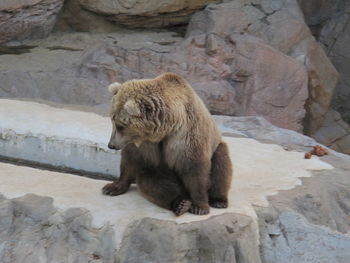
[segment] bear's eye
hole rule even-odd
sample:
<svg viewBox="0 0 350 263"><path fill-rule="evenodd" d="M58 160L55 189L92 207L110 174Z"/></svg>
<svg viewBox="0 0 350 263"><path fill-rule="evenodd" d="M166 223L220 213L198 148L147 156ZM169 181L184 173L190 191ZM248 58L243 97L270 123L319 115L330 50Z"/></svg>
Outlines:
<svg viewBox="0 0 350 263"><path fill-rule="evenodd" d="M119 125L116 125L116 129L120 132L122 132L124 129L124 127Z"/></svg>

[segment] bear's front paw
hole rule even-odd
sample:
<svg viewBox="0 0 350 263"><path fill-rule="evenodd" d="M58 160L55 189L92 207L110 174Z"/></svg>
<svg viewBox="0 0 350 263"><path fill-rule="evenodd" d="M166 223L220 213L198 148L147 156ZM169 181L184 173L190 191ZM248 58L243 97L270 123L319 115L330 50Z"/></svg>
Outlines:
<svg viewBox="0 0 350 263"><path fill-rule="evenodd" d="M218 208L227 208L228 206L228 202L227 200L219 199L211 199L209 200L209 204L211 207Z"/></svg>
<svg viewBox="0 0 350 263"><path fill-rule="evenodd" d="M209 207L208 205L204 206L197 206L192 204L191 208L189 210L190 213L198 215L204 215L209 214Z"/></svg>
<svg viewBox="0 0 350 263"><path fill-rule="evenodd" d="M116 195L120 195L126 192L128 188L128 187L118 181L114 181L116 182L106 184L102 189L102 193L105 195L116 196Z"/></svg>

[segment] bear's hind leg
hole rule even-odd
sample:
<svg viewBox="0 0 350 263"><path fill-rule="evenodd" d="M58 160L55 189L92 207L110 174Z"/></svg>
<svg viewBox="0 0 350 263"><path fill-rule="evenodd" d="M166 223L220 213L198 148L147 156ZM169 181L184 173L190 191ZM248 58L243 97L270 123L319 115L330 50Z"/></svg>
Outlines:
<svg viewBox="0 0 350 263"><path fill-rule="evenodd" d="M232 167L231 158L230 160L227 144L222 141L218 146L212 157L211 161L212 163L210 175L209 201L209 205L216 208L227 208L228 204L228 193L230 188L232 177L233 170Z"/></svg>
<svg viewBox="0 0 350 263"><path fill-rule="evenodd" d="M145 197L145 198L161 207L168 209L174 212L175 216L179 216L187 212L190 208L192 203L190 199L186 193L181 183L176 174L172 171L168 169L161 169L149 168L144 170L142 174L136 178L136 182L140 191Z"/></svg>

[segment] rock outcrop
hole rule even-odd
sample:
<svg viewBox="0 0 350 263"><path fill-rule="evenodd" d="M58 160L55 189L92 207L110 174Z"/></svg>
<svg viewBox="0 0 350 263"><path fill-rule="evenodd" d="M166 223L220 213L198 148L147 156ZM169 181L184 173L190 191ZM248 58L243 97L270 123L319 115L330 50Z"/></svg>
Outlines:
<svg viewBox="0 0 350 263"><path fill-rule="evenodd" d="M350 125L350 52L349 48L350 38L350 2L339 11L333 13L332 17L327 21L319 32L319 40L323 45L332 62L340 74L339 83L336 90L332 105L336 110L340 112L344 120Z"/></svg>
<svg viewBox="0 0 350 263"><path fill-rule="evenodd" d="M349 62L350 57L348 47L350 39L349 13L350 7L349 2L344 0L331 1L327 0L317 1L307 1L299 0L300 5L305 17L307 23L311 29L314 35L321 45L339 73L339 81L337 87L333 93L332 108L339 111L340 115L331 110L324 115L326 118L319 131L314 131L310 134L321 142L339 151L349 153L350 137L347 135L350 128L346 123L350 124L350 108L349 104L350 94L350 66Z"/></svg>
<svg viewBox="0 0 350 263"><path fill-rule="evenodd" d="M69 0L60 17L59 25L59 29L67 30L70 28L79 31L86 30L93 31L108 32L121 26L129 28L158 28L177 25L182 25L187 23L194 12L201 9L210 3L218 3L222 0L193 0L189 1L181 0L168 0L164 1L152 0L146 1L124 0L103 0L99 1L89 0Z"/></svg>
<svg viewBox="0 0 350 263"><path fill-rule="evenodd" d="M77 262L81 263L92 262L115 262L114 257L115 246L114 233L111 227L107 225L99 229L92 226L92 221L91 214L86 209L80 208L70 208L64 211L60 211L53 206L53 199L49 197L43 197L31 194L22 197L11 199L7 199L3 197L0 200L0 261L5 263L10 262L36 263L57 262Z"/></svg>
<svg viewBox="0 0 350 263"><path fill-rule="evenodd" d="M339 75L321 47L313 37L308 27L304 22L303 15L299 8L297 1L291 1L234 1L226 3L214 5L209 5L204 11L198 12L192 17L188 27L187 36L196 35L204 33L214 33L224 37L234 34L246 34L254 36L264 41L278 50L304 64L308 73L308 87L309 93L306 105L306 117L304 121L304 131L309 134L312 134L320 128L324 120L324 117L330 106ZM265 60L268 63L272 60ZM277 122L272 123L279 125Z"/></svg>
<svg viewBox="0 0 350 263"><path fill-rule="evenodd" d="M25 1L17 0L6 0L0 2L0 44L12 40L21 40L33 38L42 38L47 37L52 30L55 24L57 15L63 4L63 0L29 0Z"/></svg>
<svg viewBox="0 0 350 263"><path fill-rule="evenodd" d="M345 153L350 155L350 127L347 123L343 121L339 113L333 110L327 112L325 121L322 127L315 133L313 137L318 141L337 151Z"/></svg>

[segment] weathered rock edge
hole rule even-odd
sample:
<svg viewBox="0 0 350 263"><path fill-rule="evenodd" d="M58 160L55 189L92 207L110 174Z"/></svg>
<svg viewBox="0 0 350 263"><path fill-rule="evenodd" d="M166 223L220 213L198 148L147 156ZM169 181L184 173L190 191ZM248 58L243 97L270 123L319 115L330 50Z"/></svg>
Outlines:
<svg viewBox="0 0 350 263"><path fill-rule="evenodd" d="M105 263L114 262L163 262L222 262L260 262L258 242L251 219L247 216L236 214L226 214L198 222L179 224L173 222L148 218L132 222L123 239L121 247L118 251L115 242L112 226L106 225L98 229L91 225L91 215L88 210L81 208L72 208L62 211L53 206L53 199L49 197L44 197L28 194L23 197L8 199L0 195L0 262L14 262L38 263L45 262L101 262Z"/></svg>
<svg viewBox="0 0 350 263"><path fill-rule="evenodd" d="M271 263L310 262L314 263L329 262L348 262L350 254L350 222L349 218L350 210L350 162L348 157L347 159L331 155L322 157L322 160L329 163L335 167L333 170L312 172L318 176L302 179L303 184L287 191L281 191L278 195L268 197L270 205L268 208L256 208L259 221L261 252L261 256L262 262ZM291 149L308 150L299 146L292 146Z"/></svg>
<svg viewBox="0 0 350 263"><path fill-rule="evenodd" d="M106 225L99 229L95 228L91 225L92 219L89 211L83 208L71 208L64 211L57 210L53 205L53 199L49 197L43 197L31 194L28 194L23 197L8 199L0 195L0 262L8 263L13 262L34 262L38 263L45 262L114 262L114 252L115 248L114 233L112 227Z"/></svg>

